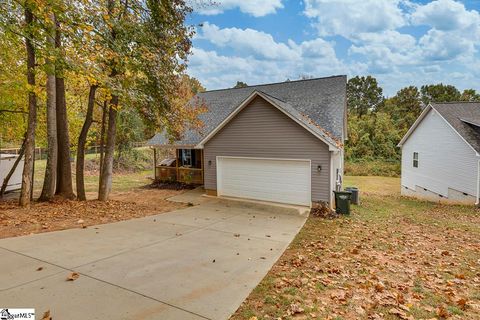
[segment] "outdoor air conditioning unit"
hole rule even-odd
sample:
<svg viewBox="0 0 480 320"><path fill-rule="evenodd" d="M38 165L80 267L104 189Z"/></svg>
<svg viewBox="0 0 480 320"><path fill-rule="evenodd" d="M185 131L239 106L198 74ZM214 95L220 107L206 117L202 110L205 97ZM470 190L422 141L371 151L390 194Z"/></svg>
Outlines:
<svg viewBox="0 0 480 320"><path fill-rule="evenodd" d="M15 162L19 155L9 154L0 154L0 188L5 178L8 174L13 166ZM24 165L24 158L19 163L15 171L11 177L7 186L6 191L12 191L21 189L22 178L22 174Z"/></svg>

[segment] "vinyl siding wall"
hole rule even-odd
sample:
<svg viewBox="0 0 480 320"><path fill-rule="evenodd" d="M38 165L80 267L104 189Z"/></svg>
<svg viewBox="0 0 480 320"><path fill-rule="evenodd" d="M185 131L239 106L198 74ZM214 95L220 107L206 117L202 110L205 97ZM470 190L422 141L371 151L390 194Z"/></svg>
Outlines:
<svg viewBox="0 0 480 320"><path fill-rule="evenodd" d="M466 193L471 196L475 196L477 188L477 171L478 159L474 151L435 110L431 110L425 117L416 129L411 135L402 147L402 191L407 186L411 191L415 191L416 187L424 188L433 193L448 197L450 188L461 193ZM418 168L413 167L413 153L418 151Z"/></svg>
<svg viewBox="0 0 480 320"><path fill-rule="evenodd" d="M204 183L206 189L217 190L216 169L216 156L222 156L255 157L262 158L311 159L312 168L312 201L330 201L330 152L327 145L262 98L258 96L204 145L204 166L205 170ZM321 172L316 171L319 165L323 166Z"/></svg>

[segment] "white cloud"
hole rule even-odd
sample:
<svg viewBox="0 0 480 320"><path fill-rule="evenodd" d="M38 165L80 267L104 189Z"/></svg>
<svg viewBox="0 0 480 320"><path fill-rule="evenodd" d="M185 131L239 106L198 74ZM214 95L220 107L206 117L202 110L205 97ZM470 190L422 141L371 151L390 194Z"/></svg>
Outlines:
<svg viewBox="0 0 480 320"><path fill-rule="evenodd" d="M462 3L451 0L436 0L424 5L417 6L415 11L412 13L411 18L412 23L416 25L428 25L438 30L449 31L470 28L478 29L480 25L480 15L476 10L468 11Z"/></svg>
<svg viewBox="0 0 480 320"><path fill-rule="evenodd" d="M307 16L316 20L315 25L321 35L340 35L347 38L359 33L366 33L379 32L387 30L393 30L406 24L405 16L400 7L401 0L364 0L360 1L356 0L305 0L305 8L304 12Z"/></svg>
<svg viewBox="0 0 480 320"><path fill-rule="evenodd" d="M467 10L462 3L452 0L436 0L424 5L416 5L413 12L410 17L412 24L417 25L426 25L432 27L419 40L419 45L423 52L424 59L432 61L449 61L457 59L465 59L474 56L480 39L480 14L474 10Z"/></svg>
<svg viewBox="0 0 480 320"><path fill-rule="evenodd" d="M290 40L286 43L276 42L270 34L251 29L226 28L222 29L210 24L205 24L204 30L198 35L197 39L207 40L219 48L234 49L233 55L221 55L213 50L205 50L195 47L189 63L189 73L199 79L209 89L223 88L233 86L236 81L244 81L250 84L255 84L296 79L302 75L315 76L328 76L334 74L351 74L349 67L337 58L334 48L332 43L320 38L300 43ZM363 63L352 64L357 71L365 71L366 67Z"/></svg>
<svg viewBox="0 0 480 320"><path fill-rule="evenodd" d="M326 63L337 65L340 63L337 58L334 48L334 44L321 38L303 42L299 44L292 40L288 40L287 43L277 42L270 34L249 28L245 29L235 28L220 28L213 24L207 23L206 22L196 38L206 40L220 48L229 48L234 49L235 55L244 57L251 56L258 60L273 60L284 63L297 63L302 61L307 62L310 60L323 61Z"/></svg>
<svg viewBox="0 0 480 320"><path fill-rule="evenodd" d="M194 8L196 12L206 15L215 15L223 13L225 11L237 8L242 12L251 15L255 17L260 17L275 13L279 9L283 8L282 0L216 0L213 4L209 5L196 5L197 1L191 0L191 4Z"/></svg>
<svg viewBox="0 0 480 320"><path fill-rule="evenodd" d="M478 78L480 74L479 54L480 38L480 19L478 11L466 9L464 5L455 0L435 0L422 5L406 0L304 0L305 8L304 13L318 30L319 37L303 41L278 41L269 33L251 28L241 28L235 27L223 28L211 23L205 23L194 40L195 47L190 62L189 73L201 80L208 89L231 87L239 80L254 84L282 81L305 75L317 77L335 74L346 74L350 76L371 74L378 78L387 95L392 95L403 86L443 82L455 84L460 89L473 87L479 91ZM222 11L236 6L246 13L246 7L240 8L239 1L232 7L233 0L221 4ZM347 39L337 39L332 36L342 36ZM420 25L428 27L415 28ZM255 12L252 6L250 13Z"/></svg>
<svg viewBox="0 0 480 320"><path fill-rule="evenodd" d="M467 36L463 36L456 32L449 32L431 29L419 40L420 49L421 47L425 59L431 61L435 61L450 60L472 56L475 54L475 42Z"/></svg>
<svg viewBox="0 0 480 320"><path fill-rule="evenodd" d="M231 47L241 54L252 54L269 59L280 59L284 60L289 59L297 59L297 53L285 44L283 43L277 43L270 34L251 29L227 28L221 29L216 25L205 23L197 38L207 40L219 47Z"/></svg>

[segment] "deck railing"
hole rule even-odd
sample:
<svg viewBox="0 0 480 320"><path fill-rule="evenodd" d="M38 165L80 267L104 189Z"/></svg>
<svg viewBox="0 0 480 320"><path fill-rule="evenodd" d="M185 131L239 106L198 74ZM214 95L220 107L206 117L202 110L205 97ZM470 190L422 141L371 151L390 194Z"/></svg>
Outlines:
<svg viewBox="0 0 480 320"><path fill-rule="evenodd" d="M155 172L156 179L163 181L175 181L182 182L188 184L203 184L203 170L200 168L175 167L157 166Z"/></svg>

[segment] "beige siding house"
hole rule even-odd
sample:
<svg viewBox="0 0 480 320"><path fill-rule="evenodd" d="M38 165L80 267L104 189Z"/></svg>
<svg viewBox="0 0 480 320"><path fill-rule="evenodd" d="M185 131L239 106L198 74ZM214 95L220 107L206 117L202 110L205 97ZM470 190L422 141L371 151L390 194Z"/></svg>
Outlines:
<svg viewBox="0 0 480 320"><path fill-rule="evenodd" d="M181 139L173 143L162 133L155 135L148 143L154 148L177 148L175 160L168 165L156 165L156 178L162 180L177 180L199 184L203 184L207 194L215 196L242 198L308 206L315 202L332 203L333 191L341 186L343 171L343 145L346 135L346 76L340 76L254 86L244 88L209 91L199 94L195 99L201 99L209 110L199 118L205 123L201 132L188 130Z"/></svg>

